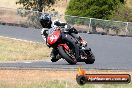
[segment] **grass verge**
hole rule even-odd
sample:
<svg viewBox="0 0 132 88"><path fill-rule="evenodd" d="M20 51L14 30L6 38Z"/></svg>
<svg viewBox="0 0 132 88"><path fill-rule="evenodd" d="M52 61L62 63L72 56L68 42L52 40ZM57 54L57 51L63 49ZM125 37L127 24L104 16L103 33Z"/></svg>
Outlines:
<svg viewBox="0 0 132 88"><path fill-rule="evenodd" d="M39 60L43 59L48 58L49 54L51 50L44 44L40 43L25 42L23 41L15 40L7 38L0 37L0 61L9 61L24 60Z"/></svg>
<svg viewBox="0 0 132 88"><path fill-rule="evenodd" d="M75 79L77 72L78 71L61 71L53 70L55 71L51 70L0 70L0 88L131 88L132 84L132 83L128 84L86 84L82 86L78 85ZM127 73L131 75L132 75L132 72L128 72L122 71L121 72L115 71L108 71L96 70L98 71L93 70L89 70L88 73L99 74L99 73L101 74L112 73L117 74L115 73L122 74Z"/></svg>

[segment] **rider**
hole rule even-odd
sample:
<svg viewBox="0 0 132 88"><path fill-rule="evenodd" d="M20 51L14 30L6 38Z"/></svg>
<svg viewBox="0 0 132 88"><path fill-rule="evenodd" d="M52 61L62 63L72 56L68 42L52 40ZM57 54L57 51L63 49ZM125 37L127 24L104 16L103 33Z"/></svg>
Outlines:
<svg viewBox="0 0 132 88"><path fill-rule="evenodd" d="M43 28L41 32L41 34L44 40L46 41L46 37L50 34L51 34L54 29L54 27L61 26L65 27L69 32L70 30L71 36L74 36L72 37L77 38L80 42L82 46L87 46L87 42L82 39L78 34L77 30L73 27L73 28L66 23L63 23L58 20L53 21L52 23L51 18L49 15L50 14L45 13L41 15L40 18L40 22ZM52 51L50 55L52 59L50 60L53 62L55 62L59 60L60 59L59 55L57 59L56 57L56 50L54 49L52 49Z"/></svg>

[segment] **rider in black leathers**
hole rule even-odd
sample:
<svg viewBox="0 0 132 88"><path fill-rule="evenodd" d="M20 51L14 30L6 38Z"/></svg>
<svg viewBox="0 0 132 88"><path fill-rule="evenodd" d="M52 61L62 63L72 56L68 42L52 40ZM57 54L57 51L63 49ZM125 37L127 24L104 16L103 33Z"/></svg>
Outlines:
<svg viewBox="0 0 132 88"><path fill-rule="evenodd" d="M40 17L40 22L43 28L41 32L41 34L44 40L46 41L46 37L51 33L51 30L52 32L54 28L52 27L59 26L67 27L65 29L70 32L71 36L72 36L77 39L79 40L82 45L83 46L87 46L87 42L82 39L78 34L78 31L73 27L72 27L66 23L63 23L57 20L53 21L52 23L51 18L49 15L50 14L42 14ZM50 55L52 59L50 60L53 62L55 62L59 60L60 58L60 57L56 55L58 54L55 49L52 49L52 51Z"/></svg>

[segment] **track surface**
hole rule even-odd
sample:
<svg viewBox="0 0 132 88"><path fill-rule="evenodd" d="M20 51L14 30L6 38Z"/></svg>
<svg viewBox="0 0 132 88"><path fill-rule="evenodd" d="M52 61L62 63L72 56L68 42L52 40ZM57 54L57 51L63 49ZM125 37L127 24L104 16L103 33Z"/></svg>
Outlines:
<svg viewBox="0 0 132 88"><path fill-rule="evenodd" d="M50 62L50 60L46 61L40 61L22 62L18 62L2 63L1 61L0 66L2 68L53 68L70 69L74 69L81 65L83 68L88 69L109 69L132 70L132 38L130 37L124 37L112 36L104 35L86 34L80 34L84 39L88 41L88 48L89 46L92 50L96 58L96 60L94 64L90 65L85 65L87 64L80 62L82 63L77 63L77 65L71 65L67 64L67 62L63 60L61 60L55 63ZM6 26L0 25L0 36L2 36L14 38L27 40L37 42L43 42L42 37L41 39L40 31L42 30L30 28L25 28L10 26Z"/></svg>

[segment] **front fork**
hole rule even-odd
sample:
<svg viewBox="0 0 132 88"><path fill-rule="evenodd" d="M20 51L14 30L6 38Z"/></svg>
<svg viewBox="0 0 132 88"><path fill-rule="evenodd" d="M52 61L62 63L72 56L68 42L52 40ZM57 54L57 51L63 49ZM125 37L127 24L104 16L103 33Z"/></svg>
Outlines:
<svg viewBox="0 0 132 88"><path fill-rule="evenodd" d="M74 46L75 51L76 55L75 56L77 61L80 59L79 54L79 47L78 43L71 35L67 34L63 34L62 37L66 42L68 42Z"/></svg>

